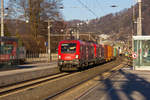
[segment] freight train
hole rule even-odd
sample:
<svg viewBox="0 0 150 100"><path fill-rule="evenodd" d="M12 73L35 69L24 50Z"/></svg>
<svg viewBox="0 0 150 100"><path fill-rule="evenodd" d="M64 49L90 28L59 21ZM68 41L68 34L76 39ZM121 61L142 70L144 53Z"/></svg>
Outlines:
<svg viewBox="0 0 150 100"><path fill-rule="evenodd" d="M25 60L26 55L26 51L24 47L22 47L18 46L18 39L10 37L0 37L0 64L11 64L9 65L15 64L19 64L24 62Z"/></svg>
<svg viewBox="0 0 150 100"><path fill-rule="evenodd" d="M60 70L60 71L69 70L79 70L85 68L90 65L98 64L110 61L114 59L118 56L118 52L117 48L112 48L114 47L109 45L105 45L89 42L78 40L65 40L60 42L59 41L58 52L58 66Z"/></svg>

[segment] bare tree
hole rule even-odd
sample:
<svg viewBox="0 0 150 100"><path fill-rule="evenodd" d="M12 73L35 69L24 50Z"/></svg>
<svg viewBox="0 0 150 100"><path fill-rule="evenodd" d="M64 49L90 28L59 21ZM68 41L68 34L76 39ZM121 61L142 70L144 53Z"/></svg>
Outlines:
<svg viewBox="0 0 150 100"><path fill-rule="evenodd" d="M60 9L61 5L62 7L61 0L9 0L8 8L8 17L11 19L15 19L17 24L17 20L21 21L28 22L27 25L29 25L28 29L27 29L29 33L28 34L29 38L33 38L32 39L34 43L35 41L37 46L34 47L38 47L40 44L41 46L40 42L41 34L42 36L41 32L43 32L43 29L46 29L46 33L44 34L47 34L47 27L44 22L50 18L52 18L56 20L62 19L62 17L59 9Z"/></svg>
<svg viewBox="0 0 150 100"><path fill-rule="evenodd" d="M47 20L49 18L60 19L61 17L61 15L59 9L61 5L61 0L9 0L9 17L12 19L18 19L23 21L27 21L29 22L31 34L35 37L33 38L37 38L40 31L40 29L42 25L43 21Z"/></svg>

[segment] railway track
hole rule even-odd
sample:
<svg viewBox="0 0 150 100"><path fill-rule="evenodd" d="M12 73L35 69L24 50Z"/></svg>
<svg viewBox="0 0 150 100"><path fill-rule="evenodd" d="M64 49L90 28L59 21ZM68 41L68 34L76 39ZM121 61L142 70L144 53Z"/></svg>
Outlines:
<svg viewBox="0 0 150 100"><path fill-rule="evenodd" d="M70 75L70 73L58 73L54 75L51 75L40 78L27 81L18 83L11 85L3 87L0 88L0 98L10 94L14 94L12 93L19 91L26 89L30 89L37 85L41 84L45 82L57 79L65 76Z"/></svg>
<svg viewBox="0 0 150 100"><path fill-rule="evenodd" d="M77 83L73 85L71 85L66 88L65 89L58 92L52 95L50 95L45 99L43 100L52 100L50 99L54 100L71 100L69 99L62 99L61 96L62 95L63 95L69 91L70 91L79 86L82 85L87 82L93 79L98 76L100 76L102 80L103 79L104 79L108 77L113 76L111 75L117 72L117 71L125 65L126 65L126 61L125 61L120 64L116 66L113 65L113 63L112 66L113 66L115 67L113 67L110 69L101 68L101 71L98 73L94 75L93 75L90 77L82 81L80 81ZM111 64L105 64L105 65L104 65L100 65L104 67L106 65L107 66L110 65L111 65ZM83 92L83 95L87 92L87 90L84 94ZM77 99L81 98L79 97L80 98L75 98ZM121 59L120 62L122 61ZM74 100L73 98L72 100Z"/></svg>
<svg viewBox="0 0 150 100"><path fill-rule="evenodd" d="M52 100L50 99L54 100L58 100L57 99L59 100L58 97L59 99L60 97L59 96L64 94L69 91L72 90L77 87L84 84L85 83L93 79L98 76L98 75L94 75L96 76L93 76L89 78L85 79L87 80L80 81L80 82L70 86L70 87L65 88L65 89L58 92L52 95L51 95L45 99L43 100ZM106 70L103 72L99 73L99 76L100 76L102 80L111 76L112 78L112 73L117 72L117 70L118 70L124 65L122 64L118 65L117 67L107 70ZM93 86L93 87L89 89L83 93L77 98L74 100L81 100L79 99L91 90L97 86ZM63 99L61 98L60 100L65 100L65 99ZM68 100L70 99L66 99L67 100Z"/></svg>
<svg viewBox="0 0 150 100"><path fill-rule="evenodd" d="M84 71L72 73L59 73L55 75L51 76L49 76L34 80L32 80L25 82L2 88L0 88L0 100L49 100L56 97L65 92L89 80L96 76L101 74L105 72L113 72L113 67L118 66L120 62L124 62L123 61L122 59L117 60L119 61L114 61L98 66Z"/></svg>

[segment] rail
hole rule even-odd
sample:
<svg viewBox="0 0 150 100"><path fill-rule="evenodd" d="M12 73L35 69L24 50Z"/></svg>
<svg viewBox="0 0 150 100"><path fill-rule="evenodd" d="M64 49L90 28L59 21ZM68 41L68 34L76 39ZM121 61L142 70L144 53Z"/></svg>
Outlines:
<svg viewBox="0 0 150 100"><path fill-rule="evenodd" d="M1 87L0 90L0 99L6 96L15 92L23 90L28 88L32 88L36 85L42 84L42 83L54 80L65 76L69 75L69 73L59 73L55 75L51 75L40 78L27 81L23 82L17 83L16 84L4 87Z"/></svg>

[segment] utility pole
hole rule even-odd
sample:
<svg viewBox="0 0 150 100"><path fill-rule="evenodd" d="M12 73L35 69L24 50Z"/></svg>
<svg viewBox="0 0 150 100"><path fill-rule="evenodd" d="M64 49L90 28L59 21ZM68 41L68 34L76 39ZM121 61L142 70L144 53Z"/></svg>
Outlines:
<svg viewBox="0 0 150 100"><path fill-rule="evenodd" d="M1 0L1 37L4 37L4 4L3 0Z"/></svg>
<svg viewBox="0 0 150 100"><path fill-rule="evenodd" d="M140 0L138 0L139 10L139 15L137 25L137 34L138 36L142 36L142 9L141 11L142 1ZM141 66L142 60L142 41L141 40L137 42L137 52L139 52L139 49L141 53L139 55L139 63ZM138 42L140 45L138 47Z"/></svg>
<svg viewBox="0 0 150 100"><path fill-rule="evenodd" d="M48 21L48 60L50 63L51 59L51 47L50 40L51 42L50 38L50 34L51 24L50 26L51 22L49 18Z"/></svg>
<svg viewBox="0 0 150 100"><path fill-rule="evenodd" d="M133 4L133 8L132 11L133 9L132 13L133 11L132 18L132 37L134 34L134 25L136 21L135 20L135 6Z"/></svg>
<svg viewBox="0 0 150 100"><path fill-rule="evenodd" d="M139 16L137 20L138 20L137 25L137 35L141 36L142 34L142 13L141 8L142 4L141 0L138 0L139 10Z"/></svg>
<svg viewBox="0 0 150 100"><path fill-rule="evenodd" d="M80 25L79 27L80 23L77 24L76 36L77 41L79 38L79 29Z"/></svg>
<svg viewBox="0 0 150 100"><path fill-rule="evenodd" d="M79 38L79 29L77 29L76 35L77 41Z"/></svg>
<svg viewBox="0 0 150 100"><path fill-rule="evenodd" d="M90 42L90 37L91 35L89 31L88 36L89 39L88 39Z"/></svg>
<svg viewBox="0 0 150 100"><path fill-rule="evenodd" d="M77 23L77 29L76 38L79 39L80 39L79 35L80 36L79 32L80 28L81 25L82 27L83 23L81 22L79 23Z"/></svg>

